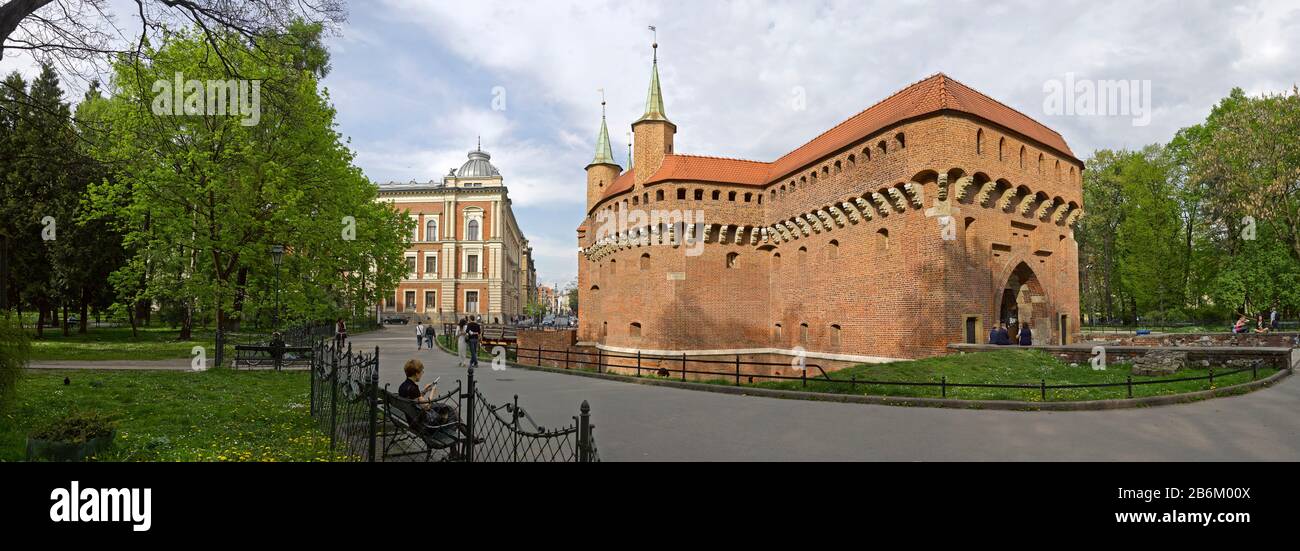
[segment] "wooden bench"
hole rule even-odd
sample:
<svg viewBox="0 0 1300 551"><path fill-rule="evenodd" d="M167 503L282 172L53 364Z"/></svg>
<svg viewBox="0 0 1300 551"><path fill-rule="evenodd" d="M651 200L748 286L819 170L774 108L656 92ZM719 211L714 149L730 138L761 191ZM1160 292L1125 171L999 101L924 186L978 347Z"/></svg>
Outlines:
<svg viewBox="0 0 1300 551"><path fill-rule="evenodd" d="M283 346L281 355L277 359L274 347L266 345L235 345L235 358L232 366L235 370L242 366L251 368L266 367L281 370L285 365L296 366L310 366L312 347L303 347Z"/></svg>
<svg viewBox="0 0 1300 551"><path fill-rule="evenodd" d="M435 451L451 449L450 453L443 461L454 460L462 456L461 450L463 423L458 420L435 426L426 425L421 422L426 413L415 401L399 397L384 389L383 398L383 410L387 420L398 432L386 439L383 451L383 458L423 454L427 462ZM397 453L391 453L394 447L406 443L415 443L422 446L422 450ZM460 392L459 384L456 389L433 399L434 402L443 402Z"/></svg>

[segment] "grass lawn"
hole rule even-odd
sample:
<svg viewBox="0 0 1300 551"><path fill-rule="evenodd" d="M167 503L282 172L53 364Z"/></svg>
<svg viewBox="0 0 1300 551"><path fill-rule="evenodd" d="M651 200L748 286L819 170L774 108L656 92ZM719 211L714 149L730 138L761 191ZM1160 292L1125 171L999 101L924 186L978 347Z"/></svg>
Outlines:
<svg viewBox="0 0 1300 551"><path fill-rule="evenodd" d="M315 428L309 414L308 372L237 372L226 369L215 369L204 372L118 371L62 371L28 370L18 384L11 404L6 404L0 414L0 461L24 461L27 434L74 411L98 411L110 417L117 425L117 435L112 448L95 459L111 461L313 461L330 459L327 436ZM71 385L63 385L64 377L70 377Z"/></svg>
<svg viewBox="0 0 1300 551"><path fill-rule="evenodd" d="M103 328L90 328L86 334L77 334L75 328L66 338L59 329L46 328L43 338L36 338L34 330L28 329L32 345L31 361L64 360L156 360L190 358L194 345L207 347L209 357L213 357L215 344L213 332L195 329L192 341L176 341L179 330L166 327L142 327L138 329L138 336L133 337L130 327L107 327ZM227 353L233 353L233 348L228 348Z"/></svg>
<svg viewBox="0 0 1300 551"><path fill-rule="evenodd" d="M1073 384L1125 383L1131 368L1130 364L1111 364L1104 370L1094 370L1088 363L1073 367L1048 353L1036 350L1008 350L949 355L913 361L859 365L830 373L831 378L846 382L856 375L857 380L927 382L939 383L945 375L948 383L1031 384L1033 389L973 388L947 388L947 397L961 399L1043 401L1038 385L1042 380L1048 385ZM808 386L804 388L800 381L756 381L755 387L824 392L896 396L941 397L941 387L870 384L851 385L812 379L813 373L809 373ZM1133 397L1179 394L1238 384L1252 380L1250 371L1216 379L1212 388L1207 380L1133 386ZM1074 401L1127 398L1127 387L1047 389L1047 401ZM1156 377L1133 376L1133 383L1208 375L1208 368L1186 368L1174 376ZM1277 370L1261 368L1258 375L1261 379L1272 375ZM1221 367L1215 371L1229 371Z"/></svg>

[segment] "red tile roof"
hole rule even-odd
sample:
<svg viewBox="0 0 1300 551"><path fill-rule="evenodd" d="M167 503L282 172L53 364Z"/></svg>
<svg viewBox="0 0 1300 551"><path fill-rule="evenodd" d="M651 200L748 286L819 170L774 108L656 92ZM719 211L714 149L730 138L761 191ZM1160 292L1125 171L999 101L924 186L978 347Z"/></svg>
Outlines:
<svg viewBox="0 0 1300 551"><path fill-rule="evenodd" d="M772 164L765 162L715 157L673 154L666 156L659 168L645 183L648 184L671 180L690 181L700 181L741 184L761 186L766 184Z"/></svg>
<svg viewBox="0 0 1300 551"><path fill-rule="evenodd" d="M1059 134L1025 115L943 74L939 73L909 86L841 123L772 163L769 181L778 180L877 131L902 121L945 110L967 113L995 123L1023 135L1072 158L1073 154Z"/></svg>
<svg viewBox="0 0 1300 551"><path fill-rule="evenodd" d="M781 179L878 131L900 122L946 110L966 113L989 121L1023 135L1073 159L1077 160L1060 134L1025 115L939 72L905 88L839 124L798 148L770 163L756 161L691 155L667 155L659 169L647 180L646 184L668 181L702 181L757 186L763 186ZM631 189L634 181L633 170L629 170L617 178L603 196L602 200Z"/></svg>

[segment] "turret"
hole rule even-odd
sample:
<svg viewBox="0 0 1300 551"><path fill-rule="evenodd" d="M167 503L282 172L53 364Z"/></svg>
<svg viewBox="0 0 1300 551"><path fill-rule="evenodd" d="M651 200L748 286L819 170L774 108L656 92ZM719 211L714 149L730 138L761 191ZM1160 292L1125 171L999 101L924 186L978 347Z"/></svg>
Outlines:
<svg viewBox="0 0 1300 551"><path fill-rule="evenodd" d="M589 213L605 194L610 186L622 171L621 167L614 161L605 118L605 102L602 100L602 118L600 130L597 139L595 155L593 161L586 166L587 178L587 209Z"/></svg>
<svg viewBox="0 0 1300 551"><path fill-rule="evenodd" d="M634 156L635 182L638 186L651 177L658 170L665 156L673 153L673 142L676 126L666 118L657 65L657 41L652 45L653 51L652 74L648 94L645 113L633 124L635 156Z"/></svg>

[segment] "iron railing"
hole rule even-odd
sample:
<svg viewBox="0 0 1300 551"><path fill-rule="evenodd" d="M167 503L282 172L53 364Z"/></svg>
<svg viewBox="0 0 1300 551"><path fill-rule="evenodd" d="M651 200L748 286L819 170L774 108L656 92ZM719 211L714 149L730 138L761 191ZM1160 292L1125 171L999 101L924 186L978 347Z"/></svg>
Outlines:
<svg viewBox="0 0 1300 551"><path fill-rule="evenodd" d="M509 403L494 406L478 389L473 366L467 370L467 385L455 380L455 390L438 398L455 404L461 423L456 431L457 445L432 453L428 450L412 450L411 446L419 446L422 441L401 431L422 430L388 418L388 409L382 406L378 375L380 350L354 352L350 344L341 349L334 340L321 338L312 345L310 411L319 428L329 436L331 450L336 458L357 461L378 461L407 457L423 457L427 460L481 462L599 462L589 404L585 400L571 425L550 429L538 425L519 404L518 395Z"/></svg>
<svg viewBox="0 0 1300 551"><path fill-rule="evenodd" d="M527 364L527 360L534 360L539 367L543 361L554 362L566 369L584 369L606 374L612 369L635 371L636 378L651 374L660 378L687 381L687 375L711 376L711 382L730 379L734 386L753 384L758 380L781 381L799 381L805 389L810 381L846 387L852 392L859 386L898 386L938 388L940 397L946 398L949 389L970 388L1001 389L1018 389L1038 392L1041 401L1047 402L1048 391L1096 388L1125 388L1127 397L1133 398L1133 387L1196 381L1207 381L1212 388L1215 380L1246 372L1251 372L1251 380L1258 380L1262 360L1254 361L1251 366L1218 372L1209 367L1208 375L1134 381L1131 375L1122 382L1104 383L1048 384L1044 378L1035 383L982 383L950 382L945 375L938 381L917 381L860 379L854 373L848 378L834 378L818 364L806 363L798 370L798 375L743 373L744 366L764 367L773 366L792 367L792 363L750 361L741 359L740 354L729 360L691 358L687 354L675 355L631 354L605 351L597 348L594 352L569 349L561 350L512 346L518 363ZM689 369L689 363L730 366L725 370ZM809 376L811 370L816 370L816 374ZM628 360L636 362L629 365Z"/></svg>

